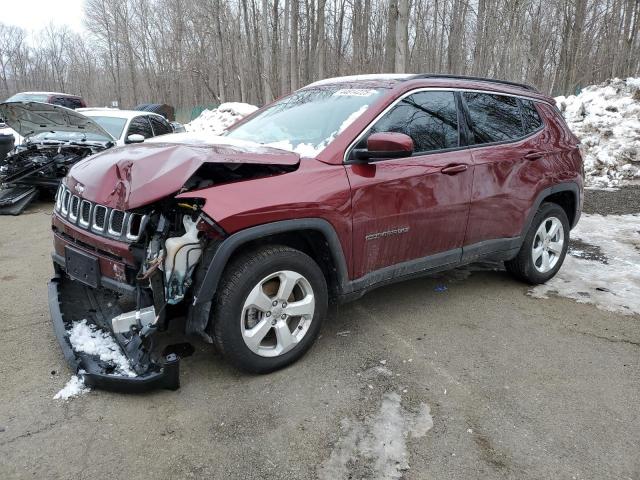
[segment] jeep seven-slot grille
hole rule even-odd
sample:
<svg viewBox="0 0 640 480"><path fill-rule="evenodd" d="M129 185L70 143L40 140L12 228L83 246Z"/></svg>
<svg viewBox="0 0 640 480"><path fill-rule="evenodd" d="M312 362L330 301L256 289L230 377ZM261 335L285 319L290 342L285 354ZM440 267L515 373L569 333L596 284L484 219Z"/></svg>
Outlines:
<svg viewBox="0 0 640 480"><path fill-rule="evenodd" d="M57 215L82 228L103 236L125 241L137 241L144 228L147 219L146 215L113 209L91 202L71 193L67 188L61 185L56 195L55 211Z"/></svg>
<svg viewBox="0 0 640 480"><path fill-rule="evenodd" d="M86 200L81 201L80 222L83 226L88 226L90 221L90 217L91 203Z"/></svg>
<svg viewBox="0 0 640 480"><path fill-rule="evenodd" d="M125 212L118 210L113 210L110 217L109 232L114 234L118 234L118 235L122 234L123 226L124 222Z"/></svg>
<svg viewBox="0 0 640 480"><path fill-rule="evenodd" d="M95 205L94 210L94 222L93 226L99 230L104 230L106 217L107 213L107 208L101 205Z"/></svg>

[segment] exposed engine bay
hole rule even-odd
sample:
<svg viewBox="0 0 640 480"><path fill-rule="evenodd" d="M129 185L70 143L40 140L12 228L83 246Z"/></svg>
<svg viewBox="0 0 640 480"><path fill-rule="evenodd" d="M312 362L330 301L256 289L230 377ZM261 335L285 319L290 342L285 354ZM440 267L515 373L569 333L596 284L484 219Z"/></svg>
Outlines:
<svg viewBox="0 0 640 480"><path fill-rule="evenodd" d="M84 158L107 148L105 144L86 145L64 144L27 144L17 147L14 153L8 155L0 165L0 214L19 215L33 201L41 194L53 196L61 180L68 172L71 166Z"/></svg>

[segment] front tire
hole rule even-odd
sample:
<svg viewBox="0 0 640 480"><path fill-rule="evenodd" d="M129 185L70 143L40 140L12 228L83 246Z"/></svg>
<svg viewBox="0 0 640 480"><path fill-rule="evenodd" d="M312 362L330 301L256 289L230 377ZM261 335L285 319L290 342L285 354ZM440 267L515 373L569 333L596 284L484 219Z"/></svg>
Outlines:
<svg viewBox="0 0 640 480"><path fill-rule="evenodd" d="M517 257L504 263L507 271L520 280L530 284L542 284L554 277L562 265L568 248L570 227L566 213L559 205L552 203L543 203L536 214L526 235Z"/></svg>
<svg viewBox="0 0 640 480"><path fill-rule="evenodd" d="M310 347L318 335L322 321L326 315L328 300L326 280L321 270L314 260L303 252L284 246L268 246L242 254L230 263L224 273L217 295L211 324L214 341L220 352L235 366L245 371L255 373L267 373L284 367L298 360Z"/></svg>

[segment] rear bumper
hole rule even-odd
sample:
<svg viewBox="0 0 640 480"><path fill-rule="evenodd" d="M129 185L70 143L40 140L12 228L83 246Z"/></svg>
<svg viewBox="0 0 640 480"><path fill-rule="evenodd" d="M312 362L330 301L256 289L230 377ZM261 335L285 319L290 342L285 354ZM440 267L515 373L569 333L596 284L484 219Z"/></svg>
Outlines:
<svg viewBox="0 0 640 480"><path fill-rule="evenodd" d="M48 284L49 307L54 331L66 359L74 371L83 378L85 385L93 388L130 393L136 393L159 389L175 390L179 388L179 357L174 354L167 355L159 362L140 360L145 357L138 355L134 359L132 353L132 344L136 343L120 335L114 335L124 354L137 365L137 370L143 370L135 377L131 377L108 373L108 366L94 356L74 351L68 337L67 330L71 328L72 321L84 318L104 329L105 324L94 317L100 312L90 313L100 309L90 302L90 294L85 298L81 293L91 289L69 280L62 272L58 272ZM74 311L85 312L78 318L67 314Z"/></svg>

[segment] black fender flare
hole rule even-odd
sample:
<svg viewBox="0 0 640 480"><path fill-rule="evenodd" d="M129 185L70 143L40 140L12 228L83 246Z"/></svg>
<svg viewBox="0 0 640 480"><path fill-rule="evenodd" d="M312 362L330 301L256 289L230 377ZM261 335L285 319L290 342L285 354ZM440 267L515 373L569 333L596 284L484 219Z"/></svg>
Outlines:
<svg viewBox="0 0 640 480"><path fill-rule="evenodd" d="M213 298L225 267L233 254L239 247L248 242L275 234L307 230L314 230L319 232L323 235L327 242L335 265L338 282L337 288L339 293L343 293L349 284L348 271L344 253L337 234L333 226L326 220L319 218L305 218L279 221L248 228L237 232L224 239L219 245L208 265L201 265L201 268L206 268L202 281L196 287L193 299L193 306L210 302Z"/></svg>
<svg viewBox="0 0 640 480"><path fill-rule="evenodd" d="M571 192L575 198L575 209L573 222L571 228L575 227L580 217L582 206L581 204L580 187L576 182L563 182L544 189L539 192L535 200L524 224L521 234L521 238L524 238L528 231L536 213L545 199L554 194L560 192Z"/></svg>

